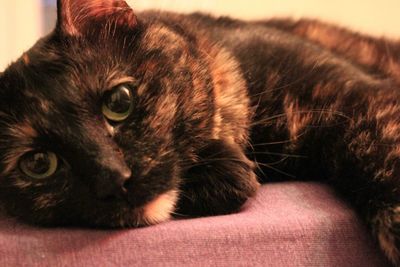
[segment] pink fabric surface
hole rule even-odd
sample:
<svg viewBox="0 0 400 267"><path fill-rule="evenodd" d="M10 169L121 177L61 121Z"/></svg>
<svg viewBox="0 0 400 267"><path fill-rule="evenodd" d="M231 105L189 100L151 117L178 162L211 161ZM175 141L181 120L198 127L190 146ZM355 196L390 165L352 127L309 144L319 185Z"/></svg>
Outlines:
<svg viewBox="0 0 400 267"><path fill-rule="evenodd" d="M194 219L176 220L147 228L109 231L82 229L68 229L62 228L52 229L38 228L25 225L8 218L0 219L0 266L179 266L359 266L388 266L377 246L371 240L364 225L359 221L348 205L339 200L328 186L316 183L296 183L267 184L262 187L257 197L247 203L241 212L231 215Z"/></svg>

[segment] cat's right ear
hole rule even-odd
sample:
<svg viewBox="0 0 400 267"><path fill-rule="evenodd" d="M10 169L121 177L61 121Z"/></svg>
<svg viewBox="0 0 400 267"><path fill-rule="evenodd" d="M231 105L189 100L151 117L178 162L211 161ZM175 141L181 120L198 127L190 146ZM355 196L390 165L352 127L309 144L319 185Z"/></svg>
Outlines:
<svg viewBox="0 0 400 267"><path fill-rule="evenodd" d="M95 23L103 22L114 23L128 27L135 27L137 23L136 17L130 6L124 0L57 0L58 17L57 24L57 30L62 32L64 34L72 36L76 36L83 35L86 31L92 29Z"/></svg>

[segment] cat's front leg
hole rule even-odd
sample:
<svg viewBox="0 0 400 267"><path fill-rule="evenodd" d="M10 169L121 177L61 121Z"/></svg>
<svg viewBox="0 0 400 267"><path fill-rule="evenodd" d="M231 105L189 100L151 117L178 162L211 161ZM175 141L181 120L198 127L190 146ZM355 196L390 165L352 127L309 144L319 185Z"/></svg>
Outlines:
<svg viewBox="0 0 400 267"><path fill-rule="evenodd" d="M242 149L239 145L233 144L220 140L211 140L198 154L198 159L196 163L185 172L181 189L181 198L178 207L178 213L184 215L197 216L227 214L238 210L247 199L255 194L259 186L254 170L254 164L245 155Z"/></svg>

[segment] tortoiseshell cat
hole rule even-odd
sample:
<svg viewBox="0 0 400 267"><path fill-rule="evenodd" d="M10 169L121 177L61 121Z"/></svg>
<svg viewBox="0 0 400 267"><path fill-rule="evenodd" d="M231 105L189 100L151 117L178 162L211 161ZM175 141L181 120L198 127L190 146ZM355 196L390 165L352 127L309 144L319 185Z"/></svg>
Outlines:
<svg viewBox="0 0 400 267"><path fill-rule="evenodd" d="M83 225L107 227L122 227L155 224L166 220L173 214L197 216L229 213L238 210L247 199L255 194L259 185L255 172L259 172L259 179L321 179L334 185L355 207L367 223L388 257L396 264L400 262L400 42L372 38L314 21L278 20L247 22L198 14L186 15L151 12L136 15L124 1L110 0L58 0L58 22L55 31L40 41L0 75L0 150L1 160L0 201L10 214L29 222L47 225Z"/></svg>

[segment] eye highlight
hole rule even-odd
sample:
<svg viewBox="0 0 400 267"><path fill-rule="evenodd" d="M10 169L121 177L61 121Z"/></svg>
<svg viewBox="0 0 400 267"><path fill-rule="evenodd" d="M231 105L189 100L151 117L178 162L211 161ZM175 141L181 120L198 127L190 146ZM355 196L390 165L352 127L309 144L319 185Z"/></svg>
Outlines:
<svg viewBox="0 0 400 267"><path fill-rule="evenodd" d="M133 98L131 90L127 85L120 85L105 93L103 98L102 111L103 114L108 120L116 122L120 122L128 118L132 112L133 108Z"/></svg>
<svg viewBox="0 0 400 267"><path fill-rule="evenodd" d="M47 178L51 176L56 172L58 165L58 159L55 153L48 151L43 152L30 152L26 154L21 158L19 163L19 167L22 172L29 177L34 179L38 179L38 180Z"/></svg>

